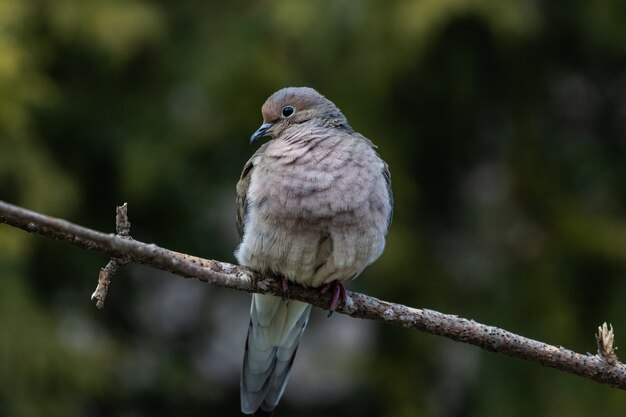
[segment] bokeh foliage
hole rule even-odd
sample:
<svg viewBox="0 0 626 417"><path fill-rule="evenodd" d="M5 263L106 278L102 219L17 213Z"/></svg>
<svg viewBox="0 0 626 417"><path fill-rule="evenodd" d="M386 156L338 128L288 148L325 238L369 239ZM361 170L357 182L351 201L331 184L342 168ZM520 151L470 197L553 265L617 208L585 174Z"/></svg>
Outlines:
<svg viewBox="0 0 626 417"><path fill-rule="evenodd" d="M270 92L287 85L312 85L340 106L355 128L375 141L391 168L396 198L395 218L385 255L351 286L386 299L457 314L582 352L595 351L593 332L606 319L616 327L618 346L626 340L626 4L621 0L531 2L522 0L318 1L271 0L255 2L104 0L1 0L0 5L0 198L101 230L112 231L115 204L129 202L133 236L177 250L228 261L237 243L234 231L234 184L251 150L246 140L261 121L259 107ZM96 311L88 299L105 258L0 225L0 417L71 416L146 416L237 415L238 363L246 327L247 297L168 277L145 268L129 267L116 277L105 311ZM552 370L406 330L373 325L351 334L359 322L317 319L304 343L315 346L315 355L304 352L297 370L279 415L488 416L623 416L626 398L622 392ZM343 342L344 352L328 347Z"/></svg>

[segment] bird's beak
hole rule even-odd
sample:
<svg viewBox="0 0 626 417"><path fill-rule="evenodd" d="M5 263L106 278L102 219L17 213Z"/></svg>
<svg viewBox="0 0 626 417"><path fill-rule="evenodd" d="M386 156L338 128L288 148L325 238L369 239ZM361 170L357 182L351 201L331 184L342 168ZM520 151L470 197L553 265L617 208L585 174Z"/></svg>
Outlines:
<svg viewBox="0 0 626 417"><path fill-rule="evenodd" d="M260 127L250 138L250 143L254 142L260 138L267 135L267 131L272 127L272 123L265 123L260 126Z"/></svg>

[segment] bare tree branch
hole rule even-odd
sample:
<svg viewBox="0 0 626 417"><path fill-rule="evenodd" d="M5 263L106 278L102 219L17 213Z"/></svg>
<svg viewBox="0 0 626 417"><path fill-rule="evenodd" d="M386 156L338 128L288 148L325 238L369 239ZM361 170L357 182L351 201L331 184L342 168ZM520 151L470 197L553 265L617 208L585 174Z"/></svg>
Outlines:
<svg viewBox="0 0 626 417"><path fill-rule="evenodd" d="M567 349L527 338L496 327L485 325L471 320L426 309L419 309L384 301L357 292L349 292L348 302L338 307L337 312L359 318L375 320L422 331L480 347L484 349L535 362L608 385L626 390L626 366L614 357L613 333L601 329L599 335L600 355L580 354ZM246 268L219 261L200 258L176 252L122 236L101 233L60 219L50 217L0 201L0 221L15 227L88 249L104 252L115 258L146 265L182 276L225 287L249 292L266 293L282 296L283 291L280 279L259 275ZM289 288L289 297L323 308L328 308L331 296L292 283Z"/></svg>

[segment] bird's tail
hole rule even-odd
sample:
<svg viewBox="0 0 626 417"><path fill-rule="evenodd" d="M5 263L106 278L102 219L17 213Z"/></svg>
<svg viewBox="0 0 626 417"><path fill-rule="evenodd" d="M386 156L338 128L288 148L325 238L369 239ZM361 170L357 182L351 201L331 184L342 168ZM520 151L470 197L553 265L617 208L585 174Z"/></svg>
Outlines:
<svg viewBox="0 0 626 417"><path fill-rule="evenodd" d="M271 415L271 411L276 407L282 395L288 380L300 339L308 321L312 305L293 300L286 300L270 295L253 294L252 300L250 324L247 337L241 380L241 409L244 414L254 414L258 410L266 413L259 415Z"/></svg>

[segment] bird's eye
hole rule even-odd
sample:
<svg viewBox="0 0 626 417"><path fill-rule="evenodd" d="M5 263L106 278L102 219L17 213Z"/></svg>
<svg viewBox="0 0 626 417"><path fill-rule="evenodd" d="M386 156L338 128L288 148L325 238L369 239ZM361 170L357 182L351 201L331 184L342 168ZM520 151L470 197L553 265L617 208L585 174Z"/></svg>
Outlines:
<svg viewBox="0 0 626 417"><path fill-rule="evenodd" d="M295 109L291 106L285 106L282 110L282 116L287 118L288 117L289 117L294 113Z"/></svg>

